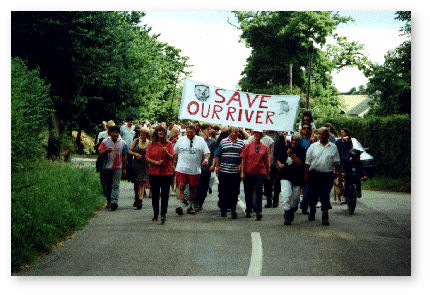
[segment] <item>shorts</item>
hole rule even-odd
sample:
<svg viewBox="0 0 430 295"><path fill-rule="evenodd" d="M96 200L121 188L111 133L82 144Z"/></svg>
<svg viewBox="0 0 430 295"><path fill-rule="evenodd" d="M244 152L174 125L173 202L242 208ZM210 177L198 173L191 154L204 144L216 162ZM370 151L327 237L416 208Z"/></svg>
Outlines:
<svg viewBox="0 0 430 295"><path fill-rule="evenodd" d="M188 186L194 187L198 186L199 182L200 174L194 175L185 174L177 171L175 173L177 183L187 183L190 185Z"/></svg>

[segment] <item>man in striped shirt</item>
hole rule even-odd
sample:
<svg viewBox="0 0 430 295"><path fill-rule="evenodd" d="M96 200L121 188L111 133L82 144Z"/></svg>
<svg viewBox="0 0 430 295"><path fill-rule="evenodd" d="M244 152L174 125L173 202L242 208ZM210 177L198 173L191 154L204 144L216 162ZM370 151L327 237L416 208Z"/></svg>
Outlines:
<svg viewBox="0 0 430 295"><path fill-rule="evenodd" d="M222 217L226 217L226 211L230 207L232 219L237 219L236 207L240 190L240 181L241 157L240 155L245 146L244 140L238 139L239 131L238 127L229 127L228 132L229 136L221 141L215 152L214 157L216 173L218 174L219 184L219 191L221 214Z"/></svg>

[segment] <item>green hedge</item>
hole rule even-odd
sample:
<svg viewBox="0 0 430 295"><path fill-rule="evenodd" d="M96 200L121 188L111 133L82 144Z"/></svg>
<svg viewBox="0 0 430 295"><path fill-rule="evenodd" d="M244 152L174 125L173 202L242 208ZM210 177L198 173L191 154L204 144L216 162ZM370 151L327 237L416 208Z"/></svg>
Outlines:
<svg viewBox="0 0 430 295"><path fill-rule="evenodd" d="M411 177L411 117L408 115L392 115L385 117L367 117L363 118L343 116L338 118L334 118L323 120L318 120L320 123L325 122L330 122L339 133L342 128L348 128L351 132L353 137L357 138L364 147L370 149L369 153L374 156L377 167L376 172L378 175L394 177Z"/></svg>
<svg viewBox="0 0 430 295"><path fill-rule="evenodd" d="M24 61L18 58L11 59L11 158L11 165L12 171L25 169L34 164L35 160L39 159L45 154L45 150L41 148L42 144L42 139L41 135L43 131L48 129L48 121L50 117L50 108L52 104L52 100L49 96L49 85L40 76L39 69L29 69Z"/></svg>
<svg viewBox="0 0 430 295"><path fill-rule="evenodd" d="M98 175L93 168L74 168L66 164L41 161L38 168L25 170L12 173L11 208L11 264L12 272L19 270L23 266L32 262L42 253L48 252L59 242L84 226L90 218L94 216L97 209L101 209L105 202L101 189Z"/></svg>

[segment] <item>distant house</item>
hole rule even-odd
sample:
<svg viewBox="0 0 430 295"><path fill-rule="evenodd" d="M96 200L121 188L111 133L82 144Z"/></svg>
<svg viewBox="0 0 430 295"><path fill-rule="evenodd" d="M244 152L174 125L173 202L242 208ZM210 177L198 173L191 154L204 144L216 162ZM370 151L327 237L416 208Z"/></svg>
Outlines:
<svg viewBox="0 0 430 295"><path fill-rule="evenodd" d="M370 110L370 106L369 104L372 100L372 98L371 98L366 95L339 95L338 97L338 101L339 103L338 108L340 109L341 113L345 113L351 116L355 116L362 117Z"/></svg>

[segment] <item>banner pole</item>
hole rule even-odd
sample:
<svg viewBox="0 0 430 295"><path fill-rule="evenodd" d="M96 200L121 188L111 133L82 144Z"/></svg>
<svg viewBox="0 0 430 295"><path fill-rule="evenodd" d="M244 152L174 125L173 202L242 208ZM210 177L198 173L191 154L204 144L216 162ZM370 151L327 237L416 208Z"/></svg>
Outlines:
<svg viewBox="0 0 430 295"><path fill-rule="evenodd" d="M173 95L172 96L170 105L168 115L166 121L167 124L169 124L171 114L173 106L173 102L175 95L176 90L178 81L179 79L180 73L180 69L178 69L178 73L176 78L173 91Z"/></svg>
<svg viewBox="0 0 430 295"><path fill-rule="evenodd" d="M310 82L312 67L313 49L313 43L310 43L309 50L309 58L308 75L307 92L306 105L305 109L309 109L309 100L310 86Z"/></svg>

